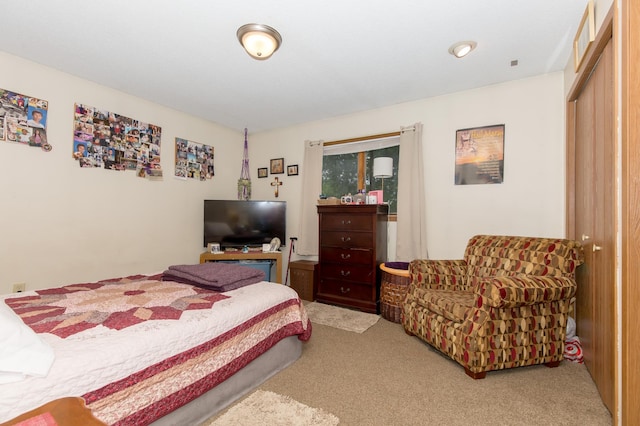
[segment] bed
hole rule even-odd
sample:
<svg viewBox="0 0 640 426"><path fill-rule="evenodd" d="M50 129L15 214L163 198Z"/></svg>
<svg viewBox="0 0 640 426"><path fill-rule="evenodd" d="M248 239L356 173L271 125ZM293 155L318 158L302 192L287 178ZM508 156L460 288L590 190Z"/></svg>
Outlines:
<svg viewBox="0 0 640 426"><path fill-rule="evenodd" d="M162 280L163 274L133 276L3 296L0 305L0 395L0 423L63 397L82 397L94 416L107 424L120 425L141 425L198 424L292 363L300 356L303 342L310 338L311 326L304 308L295 291L285 286L262 281L223 292L174 281ZM15 364L21 364L24 370L16 372Z"/></svg>

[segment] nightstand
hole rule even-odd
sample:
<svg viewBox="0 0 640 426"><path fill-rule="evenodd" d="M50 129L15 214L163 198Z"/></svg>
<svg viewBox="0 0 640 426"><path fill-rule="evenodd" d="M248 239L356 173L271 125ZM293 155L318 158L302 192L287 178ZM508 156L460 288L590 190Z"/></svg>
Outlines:
<svg viewBox="0 0 640 426"><path fill-rule="evenodd" d="M295 290L301 299L309 301L314 301L316 297L317 286L316 282L318 263L319 262L307 260L297 260L289 263L291 288Z"/></svg>

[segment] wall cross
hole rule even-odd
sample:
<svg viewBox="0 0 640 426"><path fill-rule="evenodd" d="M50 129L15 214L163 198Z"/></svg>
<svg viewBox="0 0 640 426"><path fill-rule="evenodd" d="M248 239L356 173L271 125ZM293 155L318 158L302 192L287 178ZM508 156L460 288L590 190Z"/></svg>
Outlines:
<svg viewBox="0 0 640 426"><path fill-rule="evenodd" d="M283 183L279 181L279 177L275 177L275 180L270 185L275 187L275 197L277 198L279 195L279 186L283 185Z"/></svg>

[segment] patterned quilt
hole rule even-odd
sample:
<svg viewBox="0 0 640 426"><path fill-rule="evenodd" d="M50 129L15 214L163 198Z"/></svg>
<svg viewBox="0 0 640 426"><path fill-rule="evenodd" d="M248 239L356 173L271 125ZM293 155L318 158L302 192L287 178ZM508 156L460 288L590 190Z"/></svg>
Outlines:
<svg viewBox="0 0 640 426"><path fill-rule="evenodd" d="M128 277L91 283L76 284L58 288L36 291L37 295L6 299L6 304L10 307L37 333L50 333L63 338L94 327L101 324L108 328L118 330L149 320L178 320L184 311L195 309L210 309L214 303L229 297L220 293L170 281L160 281L160 275L152 276L137 275Z"/></svg>
<svg viewBox="0 0 640 426"><path fill-rule="evenodd" d="M137 276L28 293L21 297L12 296L0 302L18 314L52 346L56 357L47 377L30 377L20 382L0 386L0 423L55 399L71 396L82 396L96 417L108 424L119 425L147 425L199 396L219 384L286 337L297 335L300 340L309 340L311 333L311 326L305 310L296 293L289 287L266 282L246 286L223 294L182 284L158 280L152 276Z"/></svg>

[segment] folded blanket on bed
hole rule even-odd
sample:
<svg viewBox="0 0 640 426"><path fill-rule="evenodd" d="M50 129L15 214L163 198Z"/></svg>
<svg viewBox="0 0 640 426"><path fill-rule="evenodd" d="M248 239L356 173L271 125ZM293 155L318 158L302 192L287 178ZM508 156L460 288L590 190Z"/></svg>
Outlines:
<svg viewBox="0 0 640 426"><path fill-rule="evenodd" d="M256 283L264 280L265 274L263 271L250 267L233 264L213 262L206 262L208 263L189 265L173 265L163 272L163 280L180 282L221 292L229 291L244 286Z"/></svg>

